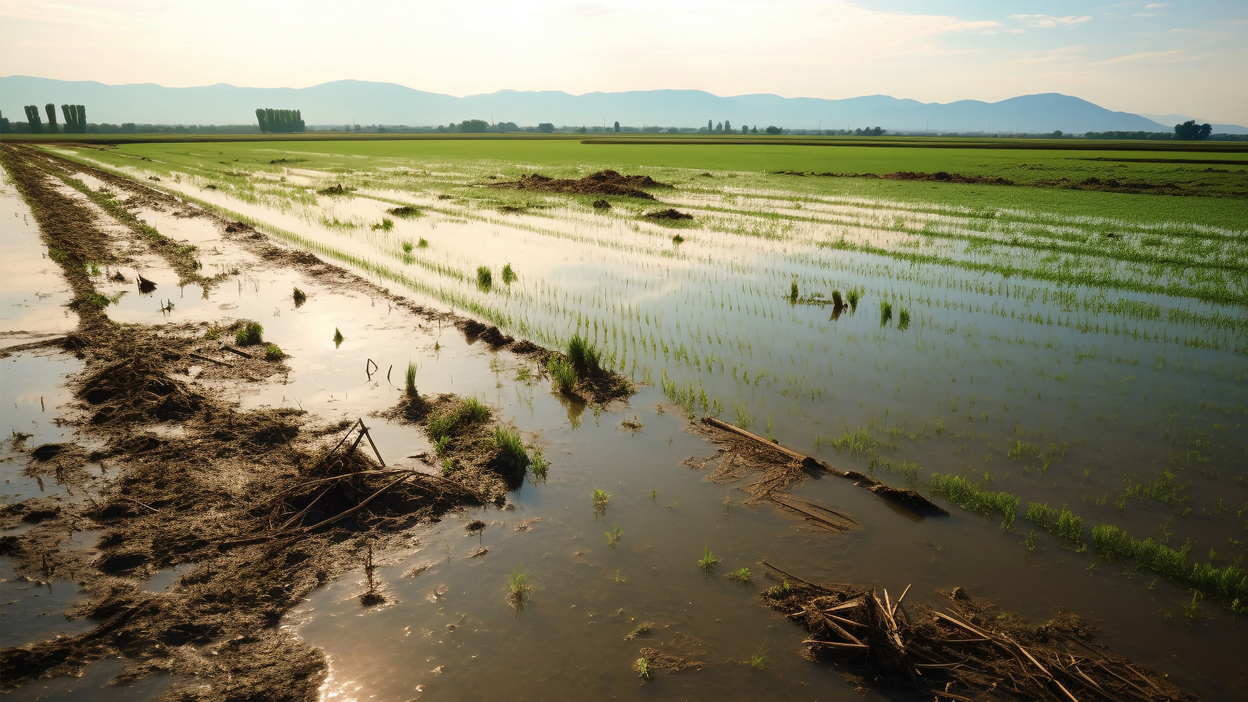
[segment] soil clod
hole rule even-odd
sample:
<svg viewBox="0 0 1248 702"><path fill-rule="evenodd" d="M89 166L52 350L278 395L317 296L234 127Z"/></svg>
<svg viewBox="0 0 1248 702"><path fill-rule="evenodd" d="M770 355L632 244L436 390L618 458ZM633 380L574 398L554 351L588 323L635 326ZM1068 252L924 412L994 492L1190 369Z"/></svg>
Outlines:
<svg viewBox="0 0 1248 702"><path fill-rule="evenodd" d="M491 183L490 187L504 189L531 190L545 192L573 194L619 196L650 200L656 199L644 189L668 188L672 186L655 181L647 175L624 175L612 170L605 170L577 179L557 179L537 174L522 175L518 180L499 183Z"/></svg>

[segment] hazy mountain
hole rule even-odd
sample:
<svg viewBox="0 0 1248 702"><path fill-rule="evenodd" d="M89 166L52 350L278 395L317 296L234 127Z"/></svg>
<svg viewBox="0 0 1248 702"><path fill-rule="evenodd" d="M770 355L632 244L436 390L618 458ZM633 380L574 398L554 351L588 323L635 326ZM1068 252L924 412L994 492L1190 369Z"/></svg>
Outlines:
<svg viewBox="0 0 1248 702"><path fill-rule="evenodd" d="M610 125L615 121L628 126L696 127L728 119L734 127L775 125L793 129L835 129L880 126L891 131L975 132L1080 133L1091 131L1171 131L1173 124L1158 123L1135 114L1111 111L1079 98L1053 93L1017 97L993 103L970 100L941 104L878 95L844 99L786 98L769 94L722 97L696 90L663 90L575 95L554 91L522 92L508 90L460 98L416 90L395 84L345 80L300 89L235 87L227 84L173 89L153 84L107 85L96 82L72 82L22 76L0 77L0 110L13 121L23 120L23 104L84 104L89 122L173 124L250 124L257 107L300 109L308 125L375 124L433 126L475 118L527 126L549 121L557 125Z"/></svg>
<svg viewBox="0 0 1248 702"><path fill-rule="evenodd" d="M1153 114L1142 114L1140 115L1164 125L1176 125L1190 120L1195 121L1200 124L1210 123L1212 128L1212 133L1235 134L1248 134L1248 127L1236 125L1211 123L1207 120L1180 114L1157 115Z"/></svg>

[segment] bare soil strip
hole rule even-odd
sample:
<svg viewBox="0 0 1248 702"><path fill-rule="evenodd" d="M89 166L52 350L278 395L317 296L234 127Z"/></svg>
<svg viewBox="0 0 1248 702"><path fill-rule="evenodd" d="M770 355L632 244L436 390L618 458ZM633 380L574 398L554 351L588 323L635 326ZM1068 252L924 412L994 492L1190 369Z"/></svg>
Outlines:
<svg viewBox="0 0 1248 702"><path fill-rule="evenodd" d="M660 183L645 175L624 175L612 170L605 170L577 179L555 179L535 173L521 176L518 180L500 183L491 183L490 187L555 193L617 196L651 200L656 199L644 189L670 188L671 186Z"/></svg>

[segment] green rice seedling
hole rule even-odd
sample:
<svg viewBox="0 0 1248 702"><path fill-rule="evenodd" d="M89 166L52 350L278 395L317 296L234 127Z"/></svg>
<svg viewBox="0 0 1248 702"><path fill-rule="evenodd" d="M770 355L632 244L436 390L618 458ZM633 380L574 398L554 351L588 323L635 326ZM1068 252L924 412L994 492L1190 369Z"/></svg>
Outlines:
<svg viewBox="0 0 1248 702"><path fill-rule="evenodd" d="M768 589L765 594L768 597L772 599L777 599L785 597L790 591L792 589L787 580L783 580L780 584Z"/></svg>
<svg viewBox="0 0 1248 702"><path fill-rule="evenodd" d="M748 567L743 567L737 570L727 573L725 577L742 584L748 584L752 582L752 578L750 570Z"/></svg>
<svg viewBox="0 0 1248 702"><path fill-rule="evenodd" d="M832 290L832 297L834 308L843 308L845 305L842 296L841 292L838 290Z"/></svg>
<svg viewBox="0 0 1248 702"><path fill-rule="evenodd" d="M1092 543L1099 556L1114 562L1128 560L1134 562L1137 569L1151 571L1179 585L1191 588L1216 599L1235 613L1248 613L1248 572L1237 563L1219 567L1209 563L1193 562L1190 557L1190 541L1177 551L1150 538L1139 540L1113 525L1101 524L1092 529Z"/></svg>
<svg viewBox="0 0 1248 702"><path fill-rule="evenodd" d="M654 626L654 622L644 622L637 625L629 634L624 637L624 640L633 640L649 633Z"/></svg>
<svg viewBox="0 0 1248 702"><path fill-rule="evenodd" d="M237 346L248 346L257 345L263 342L263 326L256 322L246 322L236 332L235 338Z"/></svg>
<svg viewBox="0 0 1248 702"><path fill-rule="evenodd" d="M908 310L902 309L899 313L898 324L897 326L898 330L905 330L908 328L910 321Z"/></svg>
<svg viewBox="0 0 1248 702"><path fill-rule="evenodd" d="M547 478L549 465L544 459L542 451L539 447L532 447L529 452L529 464L531 472L540 480L544 480Z"/></svg>
<svg viewBox="0 0 1248 702"><path fill-rule="evenodd" d="M493 280L491 270L485 266L478 266L476 273L477 287L483 291L489 291L492 287Z"/></svg>
<svg viewBox="0 0 1248 702"><path fill-rule="evenodd" d="M933 474L930 479L930 486L933 493L945 496L952 502L970 511L986 514L999 514L1003 517L1002 528L1009 529L1015 521L1019 501L1018 497L1005 492L992 493L980 490L963 477Z"/></svg>
<svg viewBox="0 0 1248 702"><path fill-rule="evenodd" d="M405 377L405 391L408 397L417 398L417 391L415 382L417 369L415 364L410 361L406 368Z"/></svg>
<svg viewBox="0 0 1248 702"><path fill-rule="evenodd" d="M489 407L474 397L461 398L459 406L459 418L471 422L479 422L488 420L492 413Z"/></svg>
<svg viewBox="0 0 1248 702"><path fill-rule="evenodd" d="M833 441L831 445L838 451L847 450L852 456L861 458L874 455L877 447L878 443L866 428L859 427L853 432L844 433L840 438Z"/></svg>
<svg viewBox="0 0 1248 702"><path fill-rule="evenodd" d="M401 246L404 254L410 255L414 248L414 244L410 241L402 241Z"/></svg>
<svg viewBox="0 0 1248 702"><path fill-rule="evenodd" d="M452 474L454 467L454 460L451 458L447 458L443 460L441 471L442 477L448 477Z"/></svg>
<svg viewBox="0 0 1248 702"><path fill-rule="evenodd" d="M216 340L220 338L221 328L215 325L208 327L205 333L204 340Z"/></svg>
<svg viewBox="0 0 1248 702"><path fill-rule="evenodd" d="M596 510L605 510L610 498L610 495L601 489L595 489L592 495L593 504Z"/></svg>
<svg viewBox="0 0 1248 702"><path fill-rule="evenodd" d="M292 298L295 306L298 307L305 303L307 298L305 293L297 287L293 288Z"/></svg>
<svg viewBox="0 0 1248 702"><path fill-rule="evenodd" d="M1190 620L1194 619L1197 615L1202 597L1200 593L1194 590L1192 593L1192 599L1189 603L1185 603L1182 605L1185 616Z"/></svg>
<svg viewBox="0 0 1248 702"><path fill-rule="evenodd" d="M418 239L417 248L423 249L428 248L429 242L424 238L422 237Z"/></svg>
<svg viewBox="0 0 1248 702"><path fill-rule="evenodd" d="M590 374L600 372L600 353L578 334L569 341L567 351L568 358L576 372L578 377L585 377Z"/></svg>
<svg viewBox="0 0 1248 702"><path fill-rule="evenodd" d="M435 452L439 456L444 456L448 450L451 439L450 434L443 434L435 438L434 443Z"/></svg>
<svg viewBox="0 0 1248 702"><path fill-rule="evenodd" d="M1028 550L1034 552L1037 546L1037 539L1036 534L1034 530L1030 530L1025 540L1025 544Z"/></svg>
<svg viewBox="0 0 1248 702"><path fill-rule="evenodd" d="M520 570L520 566L517 566L507 577L509 592L508 597L509 601L514 608L518 610L523 608L527 594L531 589L527 582L528 575Z"/></svg>
<svg viewBox="0 0 1248 702"><path fill-rule="evenodd" d="M794 304L798 301L799 297L799 288L798 283L795 279L791 281L791 285L790 292L788 297L790 304Z"/></svg>
<svg viewBox="0 0 1248 702"><path fill-rule="evenodd" d="M393 220L384 217L380 223L372 225L371 229L374 230L391 231L394 226Z"/></svg>
<svg viewBox="0 0 1248 702"><path fill-rule="evenodd" d="M847 299L851 309L851 311L856 311L857 305L861 294L858 288L853 288L847 291Z"/></svg>
<svg viewBox="0 0 1248 702"><path fill-rule="evenodd" d="M496 447L500 450L500 460L522 477L524 471L528 468L529 460L528 453L523 444L521 436L517 430L497 425L494 430L494 439Z"/></svg>
<svg viewBox="0 0 1248 702"><path fill-rule="evenodd" d="M1029 457L1035 457L1039 455L1039 446L1026 443L1019 440L1012 440L1010 449L1007 454L1010 458L1017 461L1021 461Z"/></svg>
<svg viewBox="0 0 1248 702"><path fill-rule="evenodd" d="M607 544L614 549L622 537L623 531L617 524L605 532L607 539Z"/></svg>
<svg viewBox="0 0 1248 702"><path fill-rule="evenodd" d="M672 243L677 246L684 243L685 239L682 235L677 234L672 237Z"/></svg>
<svg viewBox="0 0 1248 702"><path fill-rule="evenodd" d="M704 575L709 575L720 561L720 560L714 557L712 552L709 548L709 545L704 545L704 552L703 556L698 562L699 565Z"/></svg>
<svg viewBox="0 0 1248 702"><path fill-rule="evenodd" d="M278 345L269 342L266 347L264 356L267 361L279 361L286 357L285 355Z"/></svg>
<svg viewBox="0 0 1248 702"><path fill-rule="evenodd" d="M881 301L881 312L880 323L881 327L885 326L892 318L892 305L887 301Z"/></svg>
<svg viewBox="0 0 1248 702"><path fill-rule="evenodd" d="M336 326L333 338L336 348L340 347L343 342L345 338Z"/></svg>
<svg viewBox="0 0 1248 702"><path fill-rule="evenodd" d="M517 277L509 262L502 268L502 279L505 284L510 285L518 279L518 275Z"/></svg>
<svg viewBox="0 0 1248 702"><path fill-rule="evenodd" d="M765 669L766 665L769 661L769 657L765 655L768 649L767 646L767 639L765 638L759 649L750 657L750 666L759 670Z"/></svg>
<svg viewBox="0 0 1248 702"><path fill-rule="evenodd" d="M575 368L571 364L558 357L552 356L548 362L547 369L551 376L555 386L563 395L571 395L575 388L577 380Z"/></svg>
<svg viewBox="0 0 1248 702"><path fill-rule="evenodd" d="M90 304L101 309L108 306L111 303L109 298L101 294L92 292L86 296L86 301Z"/></svg>
<svg viewBox="0 0 1248 702"><path fill-rule="evenodd" d="M638 672L640 678L645 681L649 681L653 679L653 672L650 667L648 659L646 657L642 657L636 660L636 665Z"/></svg>

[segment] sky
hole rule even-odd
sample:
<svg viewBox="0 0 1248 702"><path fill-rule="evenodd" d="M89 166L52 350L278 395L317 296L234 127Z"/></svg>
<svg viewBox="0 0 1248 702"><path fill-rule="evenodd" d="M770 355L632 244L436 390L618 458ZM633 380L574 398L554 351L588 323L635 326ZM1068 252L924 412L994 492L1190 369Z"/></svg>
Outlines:
<svg viewBox="0 0 1248 702"><path fill-rule="evenodd" d="M759 93L832 99L881 94L933 103L969 99L995 101L1019 95L1052 92L1077 96L1114 110L1160 115L1183 114L1217 123L1248 123L1248 0L1129 1L1102 4L1064 0L817 0L628 0L428 1L351 0L283 2L247 0L0 0L0 73L119 84L148 82L178 87L224 83L253 87L304 87L341 79L393 82L421 90L461 96L503 90L556 90L574 93L661 89L698 89L725 96Z"/></svg>

